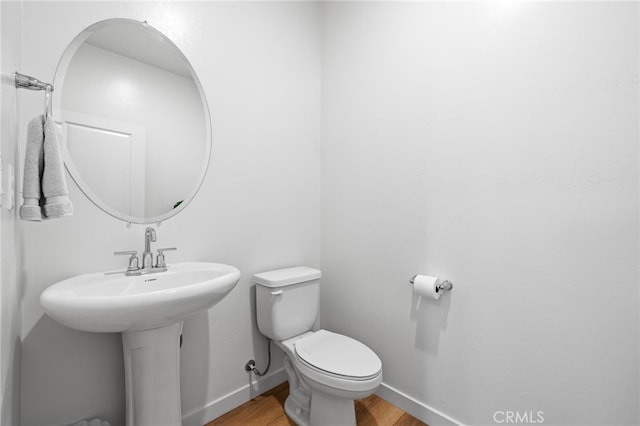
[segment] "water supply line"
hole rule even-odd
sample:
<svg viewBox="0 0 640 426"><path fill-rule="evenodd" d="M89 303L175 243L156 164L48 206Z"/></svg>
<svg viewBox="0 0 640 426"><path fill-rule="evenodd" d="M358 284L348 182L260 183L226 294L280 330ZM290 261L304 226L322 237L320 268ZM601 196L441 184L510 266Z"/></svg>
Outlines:
<svg viewBox="0 0 640 426"><path fill-rule="evenodd" d="M260 372L256 367L256 363L254 359L249 360L245 366L245 371L250 372L252 372L258 376L262 376L266 375L270 368L271 360L271 349L270 351L271 343L271 339L269 338L265 338L267 339L268 347L268 362L264 372Z"/></svg>

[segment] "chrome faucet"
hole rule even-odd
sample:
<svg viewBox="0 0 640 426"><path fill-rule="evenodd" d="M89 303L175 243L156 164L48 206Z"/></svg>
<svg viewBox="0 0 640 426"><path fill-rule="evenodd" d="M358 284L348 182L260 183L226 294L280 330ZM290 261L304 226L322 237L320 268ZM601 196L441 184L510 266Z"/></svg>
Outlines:
<svg viewBox="0 0 640 426"><path fill-rule="evenodd" d="M145 228L145 250L142 255L142 269L144 270L148 269L153 268L153 254L151 251L151 242L156 242L156 234L155 229L149 227Z"/></svg>
<svg viewBox="0 0 640 426"><path fill-rule="evenodd" d="M158 253L156 257L156 265L153 264L153 254L151 250L151 242L156 242L156 230L150 226L145 229L145 249L142 255L142 266L138 267L138 262L137 251L123 251L115 252L114 255L130 255L129 264L125 274L127 276L148 274L151 273L168 271L166 266L164 252L174 250L178 250L174 247L157 249Z"/></svg>

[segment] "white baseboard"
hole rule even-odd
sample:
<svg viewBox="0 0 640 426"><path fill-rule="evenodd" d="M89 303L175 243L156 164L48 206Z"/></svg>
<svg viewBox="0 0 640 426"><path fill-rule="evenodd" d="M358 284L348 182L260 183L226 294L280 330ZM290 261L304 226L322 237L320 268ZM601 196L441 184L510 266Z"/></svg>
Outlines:
<svg viewBox="0 0 640 426"><path fill-rule="evenodd" d="M183 415L183 426L202 426L211 421L287 380L286 372L281 368L270 375L243 386L201 407ZM462 426L462 423L439 411L409 396L387 384L382 383L376 394L381 398L391 403L406 412L431 426Z"/></svg>
<svg viewBox="0 0 640 426"><path fill-rule="evenodd" d="M383 382L376 393L379 397L391 403L411 415L431 426L462 426L462 423L439 411L419 401L388 385Z"/></svg>
<svg viewBox="0 0 640 426"><path fill-rule="evenodd" d="M208 403L201 407L183 415L183 426L202 426L237 407L287 380L286 372L281 368L266 376L241 387L215 400Z"/></svg>

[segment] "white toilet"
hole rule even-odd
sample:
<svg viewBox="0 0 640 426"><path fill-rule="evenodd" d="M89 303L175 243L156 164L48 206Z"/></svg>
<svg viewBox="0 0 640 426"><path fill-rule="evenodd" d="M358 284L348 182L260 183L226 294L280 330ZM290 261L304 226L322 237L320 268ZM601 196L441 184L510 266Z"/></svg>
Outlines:
<svg viewBox="0 0 640 426"><path fill-rule="evenodd" d="M271 339L285 352L284 367L288 376L289 395L285 403L285 410L288 416L300 426L337 426L356 425L353 400L364 398L374 393L382 381L382 365L378 356L364 344L352 338L324 330L312 331L318 314L319 298L320 271L309 267L294 267L255 274L253 280L256 284L257 321L260 332Z"/></svg>

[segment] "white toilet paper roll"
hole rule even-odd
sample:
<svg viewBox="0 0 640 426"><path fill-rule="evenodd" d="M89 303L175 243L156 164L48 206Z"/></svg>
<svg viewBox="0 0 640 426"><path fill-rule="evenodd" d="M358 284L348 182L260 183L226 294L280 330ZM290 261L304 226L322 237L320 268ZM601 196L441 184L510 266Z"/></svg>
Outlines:
<svg viewBox="0 0 640 426"><path fill-rule="evenodd" d="M430 298L435 300L439 299L441 292L438 288L442 281L440 278L431 276L422 275L418 275L414 278L413 289L414 293L420 296Z"/></svg>

